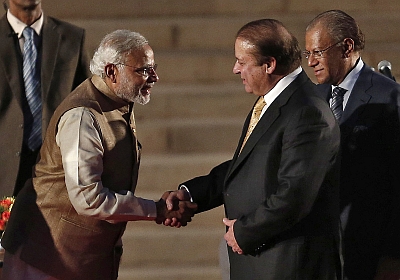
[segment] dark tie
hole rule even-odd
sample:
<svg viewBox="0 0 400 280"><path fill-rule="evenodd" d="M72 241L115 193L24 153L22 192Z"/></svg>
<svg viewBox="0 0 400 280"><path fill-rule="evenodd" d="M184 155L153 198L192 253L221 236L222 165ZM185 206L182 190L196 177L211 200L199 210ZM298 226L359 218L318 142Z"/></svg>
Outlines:
<svg viewBox="0 0 400 280"><path fill-rule="evenodd" d="M27 135L27 141L28 147L32 150L37 150L40 146L42 142L41 135L41 125L42 109L41 98L40 79L40 75L39 70L36 63L38 54L34 41L34 31L31 27L27 27L23 30L23 34L25 41L24 45L23 68L23 77L25 85L25 89L26 97L29 107L31 115L32 123L31 127L25 129L30 129Z"/></svg>
<svg viewBox="0 0 400 280"><path fill-rule="evenodd" d="M335 87L333 90L332 94L331 109L336 119L339 121L342 116L343 112L343 99L344 95L347 90L343 88L339 87Z"/></svg>

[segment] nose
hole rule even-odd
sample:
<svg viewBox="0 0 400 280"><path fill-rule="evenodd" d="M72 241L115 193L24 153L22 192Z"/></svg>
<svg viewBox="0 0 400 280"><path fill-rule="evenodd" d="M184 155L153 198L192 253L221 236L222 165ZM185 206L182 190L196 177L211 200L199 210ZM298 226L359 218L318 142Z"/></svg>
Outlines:
<svg viewBox="0 0 400 280"><path fill-rule="evenodd" d="M234 74L240 74L239 65L237 61L236 61L233 67L233 70L232 70Z"/></svg>
<svg viewBox="0 0 400 280"><path fill-rule="evenodd" d="M318 64L318 60L312 55L310 55L307 60L308 65L309 67L313 67L317 65Z"/></svg>
<svg viewBox="0 0 400 280"><path fill-rule="evenodd" d="M149 82L157 82L159 79L158 74L157 74L155 69L152 69L152 71L149 76L148 79Z"/></svg>

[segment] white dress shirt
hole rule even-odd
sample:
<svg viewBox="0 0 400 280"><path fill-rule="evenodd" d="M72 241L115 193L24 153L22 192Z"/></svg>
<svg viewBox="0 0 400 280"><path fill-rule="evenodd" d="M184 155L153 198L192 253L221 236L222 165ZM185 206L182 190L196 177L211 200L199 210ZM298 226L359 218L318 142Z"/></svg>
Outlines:
<svg viewBox="0 0 400 280"><path fill-rule="evenodd" d="M284 77L280 80L278 82L270 91L263 96L266 103L262 110L260 117L261 118L268 108L272 103L288 85L295 80L297 76L301 73L302 69L302 67L298 67L298 68Z"/></svg>

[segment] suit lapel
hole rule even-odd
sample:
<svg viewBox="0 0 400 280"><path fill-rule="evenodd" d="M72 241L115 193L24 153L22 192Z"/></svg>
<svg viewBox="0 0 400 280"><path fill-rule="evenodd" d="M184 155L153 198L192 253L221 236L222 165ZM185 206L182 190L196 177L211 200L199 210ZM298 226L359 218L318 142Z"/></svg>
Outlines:
<svg viewBox="0 0 400 280"><path fill-rule="evenodd" d="M329 105L329 101L331 98L332 89L331 85L325 84L317 84L318 92L318 93Z"/></svg>
<svg viewBox="0 0 400 280"><path fill-rule="evenodd" d="M13 35L13 31L7 20L6 15L4 15L0 21L0 60L5 73L4 74L9 84L13 94L21 105L21 97L24 92L22 76L22 55L19 47L17 35ZM2 105L0 102L0 108Z"/></svg>
<svg viewBox="0 0 400 280"><path fill-rule="evenodd" d="M353 88L340 121L340 124L347 122L351 117L354 114L355 110L359 110L356 115L361 115L362 111L365 106L361 106L369 103L370 99L371 99L371 95L367 93L368 89L372 87L372 70L364 65L364 66Z"/></svg>
<svg viewBox="0 0 400 280"><path fill-rule="evenodd" d="M262 136L269 130L271 126L280 115L281 107L285 105L293 94L301 84L302 84L309 79L304 72L301 72L295 80L285 89L279 95L268 108L267 110L261 118L248 139L241 153L239 155L240 148L242 144L249 122L251 111L248 116L244 125L241 137L233 160L230 168L227 174L226 181L234 171L243 161L251 152Z"/></svg>
<svg viewBox="0 0 400 280"><path fill-rule="evenodd" d="M41 83L42 89L43 99L46 100L48 95L52 78L56 65L56 61L58 54L61 39L61 35L57 31L57 26L51 18L45 17L44 16L44 20L42 32L42 58L41 79Z"/></svg>

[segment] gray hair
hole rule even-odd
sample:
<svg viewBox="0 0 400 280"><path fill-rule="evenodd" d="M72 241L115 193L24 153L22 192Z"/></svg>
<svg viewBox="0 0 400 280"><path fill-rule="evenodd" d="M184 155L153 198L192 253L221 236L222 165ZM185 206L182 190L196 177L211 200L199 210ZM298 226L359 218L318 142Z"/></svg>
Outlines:
<svg viewBox="0 0 400 280"><path fill-rule="evenodd" d="M90 69L91 73L99 76L104 78L105 76L104 69L107 64L123 64L125 61L127 56L134 50L142 49L141 48L148 43L147 39L137 32L133 32L129 30L117 30L108 34L103 38L94 54L92 59L90 62Z"/></svg>

